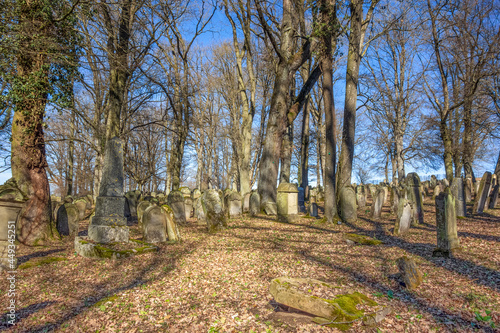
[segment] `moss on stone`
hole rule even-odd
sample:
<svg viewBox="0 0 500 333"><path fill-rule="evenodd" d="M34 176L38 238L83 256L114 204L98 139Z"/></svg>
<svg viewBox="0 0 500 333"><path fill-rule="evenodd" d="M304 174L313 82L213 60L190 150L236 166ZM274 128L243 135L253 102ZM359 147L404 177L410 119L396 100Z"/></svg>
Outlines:
<svg viewBox="0 0 500 333"><path fill-rule="evenodd" d="M27 269L29 268L36 267L60 261L65 261L68 259L64 257L49 257L41 260L35 260L26 262L20 265L19 265L18 269Z"/></svg>
<svg viewBox="0 0 500 333"><path fill-rule="evenodd" d="M101 307L99 306L104 305L109 302L113 302L119 298L119 296L117 295L112 295L107 297L106 297L97 302L92 306L97 307Z"/></svg>
<svg viewBox="0 0 500 333"><path fill-rule="evenodd" d="M336 296L336 298L332 300L325 299L325 301L335 306L337 310L332 313L332 319L323 318L317 317L313 319L314 322L333 328L339 329L343 331L348 330L352 325L353 321L363 318L365 315L364 311L357 308L358 305L363 303L372 306L376 306L379 304L360 292L355 292L351 294L344 294Z"/></svg>
<svg viewBox="0 0 500 333"><path fill-rule="evenodd" d="M382 241L372 238L367 236L350 233L351 234L346 234L345 233L344 238L352 241L359 244L366 245L379 245L383 243Z"/></svg>

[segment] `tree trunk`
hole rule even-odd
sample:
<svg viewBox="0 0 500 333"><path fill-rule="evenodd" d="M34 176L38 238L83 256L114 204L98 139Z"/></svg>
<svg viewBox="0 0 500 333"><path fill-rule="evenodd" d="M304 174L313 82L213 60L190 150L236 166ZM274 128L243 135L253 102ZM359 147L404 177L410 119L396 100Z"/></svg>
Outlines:
<svg viewBox="0 0 500 333"><path fill-rule="evenodd" d="M341 154L339 164L339 176L338 181L337 192L338 194L343 187L351 184L352 167L354 154L355 131L356 123L357 93L358 81L361 58L361 45L363 37L362 27L363 17L363 1L357 0L350 3L350 9L351 15L347 66L346 77L346 83L343 130L342 135Z"/></svg>
<svg viewBox="0 0 500 333"><path fill-rule="evenodd" d="M463 166L464 170L465 178L471 178L475 183L475 179L472 167L473 158L472 139L472 97L468 97L464 102L463 115L464 126L463 137Z"/></svg>
<svg viewBox="0 0 500 333"><path fill-rule="evenodd" d="M444 152L443 156L445 167L446 177L450 183L453 179L454 174L453 173L453 159L452 140L449 133L449 129L445 121L440 121L440 131L444 146Z"/></svg>
<svg viewBox="0 0 500 333"><path fill-rule="evenodd" d="M301 136L300 164L299 171L299 186L305 189L308 185L308 172L309 164L308 166L309 154L309 135L310 130L309 125L309 98L304 105L304 109L302 125ZM305 201L310 200L306 196ZM305 193L308 194L308 192Z"/></svg>
<svg viewBox="0 0 500 333"><path fill-rule="evenodd" d="M290 183L290 177L291 163L293 148L293 123L287 127L287 131L283 138L282 148L281 155L281 159L280 178L279 183Z"/></svg>
<svg viewBox="0 0 500 333"><path fill-rule="evenodd" d="M74 149L75 125L76 121L75 112L70 108L71 115L70 120L70 135L68 145L68 167L67 171L66 180L67 188L66 195L73 195L73 189L74 167Z"/></svg>

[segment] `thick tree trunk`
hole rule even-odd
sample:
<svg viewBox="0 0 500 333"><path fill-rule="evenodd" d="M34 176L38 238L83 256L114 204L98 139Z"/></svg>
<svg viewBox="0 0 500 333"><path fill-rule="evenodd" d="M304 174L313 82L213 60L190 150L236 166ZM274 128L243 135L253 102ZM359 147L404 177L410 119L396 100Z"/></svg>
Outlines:
<svg viewBox="0 0 500 333"><path fill-rule="evenodd" d="M178 190L180 186L181 172L182 163L184 151L185 142L187 133L182 131L177 135L176 135L174 144L172 148L170 164L171 168L171 175L172 185L171 190Z"/></svg>
<svg viewBox="0 0 500 333"><path fill-rule="evenodd" d="M354 154L357 100L358 90L357 92L360 63L361 61L361 45L363 37L362 25L363 19L363 1L357 0L350 3L351 20L350 29L347 67L346 76L345 107L344 107L342 140L339 167L339 173L337 191L338 194L343 187L351 184L352 167Z"/></svg>
<svg viewBox="0 0 500 333"><path fill-rule="evenodd" d="M475 183L475 179L472 167L473 160L472 137L472 97L467 97L464 103L463 114L464 127L463 136L463 166L464 170L465 178L472 178Z"/></svg>
<svg viewBox="0 0 500 333"><path fill-rule="evenodd" d="M17 237L20 242L26 245L41 245L56 232L52 222L52 218L50 202L50 190L49 183L45 169L47 167L43 129L42 125L45 106L45 97L42 102L32 101L17 104L12 126L11 159L12 174L19 187L29 198L19 213L17 229ZM25 67L19 71L29 71Z"/></svg>
<svg viewBox="0 0 500 333"><path fill-rule="evenodd" d="M454 175L453 170L453 159L452 140L449 133L449 129L445 121L440 121L440 131L444 146L444 152L443 156L445 167L446 177L450 183L453 179Z"/></svg>
<svg viewBox="0 0 500 333"><path fill-rule="evenodd" d="M67 188L66 195L72 195L73 193L74 166L74 143L76 120L75 113L71 108L70 126L70 135L68 145L68 167L67 171L66 180Z"/></svg>
<svg viewBox="0 0 500 333"><path fill-rule="evenodd" d="M280 178L279 183L290 183L290 177L291 163L293 148L293 123L287 127L287 131L283 137L283 140L281 154L281 159Z"/></svg>

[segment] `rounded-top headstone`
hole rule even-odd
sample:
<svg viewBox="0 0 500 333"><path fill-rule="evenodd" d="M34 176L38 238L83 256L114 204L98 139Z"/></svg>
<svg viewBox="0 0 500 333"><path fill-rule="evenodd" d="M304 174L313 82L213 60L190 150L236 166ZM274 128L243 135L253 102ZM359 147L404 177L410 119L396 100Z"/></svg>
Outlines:
<svg viewBox="0 0 500 333"><path fill-rule="evenodd" d="M182 186L184 187L180 187L179 190L182 193L183 197L191 197L191 190L186 186Z"/></svg>
<svg viewBox="0 0 500 333"><path fill-rule="evenodd" d="M193 200L195 200L201 197L202 194L200 190L198 189L194 189L192 192L191 196Z"/></svg>
<svg viewBox="0 0 500 333"><path fill-rule="evenodd" d="M78 233L79 223L79 216L80 212L77 206L71 203L66 203L60 206L57 213L56 228L60 235L67 236L71 235L75 235Z"/></svg>
<svg viewBox="0 0 500 333"><path fill-rule="evenodd" d="M408 173L405 180L406 180L407 187L408 186L416 187L420 186L420 179L418 175L419 174L412 172L414 173Z"/></svg>
<svg viewBox="0 0 500 333"><path fill-rule="evenodd" d="M167 214L165 210L161 207L157 206L149 206L144 213L142 227L144 237L144 241L152 243L161 242L165 242L167 238L166 234L167 222Z"/></svg>
<svg viewBox="0 0 500 333"><path fill-rule="evenodd" d="M340 207L341 217L342 221L349 223L356 222L357 218L357 213L356 196L355 192L353 188L349 186L346 186L341 189L340 194Z"/></svg>

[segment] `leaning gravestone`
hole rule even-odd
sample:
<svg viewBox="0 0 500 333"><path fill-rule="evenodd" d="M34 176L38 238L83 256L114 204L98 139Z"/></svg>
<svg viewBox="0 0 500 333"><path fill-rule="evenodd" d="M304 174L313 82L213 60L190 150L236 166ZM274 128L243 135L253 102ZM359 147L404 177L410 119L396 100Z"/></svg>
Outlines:
<svg viewBox="0 0 500 333"><path fill-rule="evenodd" d="M474 202L473 209L473 213L483 213L487 199L489 194L491 183L492 178L492 174L489 172L485 172L480 182L479 188L477 192L476 198Z"/></svg>
<svg viewBox="0 0 500 333"><path fill-rule="evenodd" d="M500 184L496 184L493 188L492 193L491 191L490 198L488 207L489 209L493 209L496 207L498 200L499 192L499 188Z"/></svg>
<svg viewBox="0 0 500 333"><path fill-rule="evenodd" d="M13 177L4 184L0 186L0 270L12 271L16 269L17 265L17 259L15 258L15 250L17 246L15 243L16 239L16 233L17 217L28 197L18 187Z"/></svg>
<svg viewBox="0 0 500 333"><path fill-rule="evenodd" d="M357 214L356 195L354 189L350 186L346 186L341 189L340 194L340 216L343 222L352 223L357 221Z"/></svg>
<svg viewBox="0 0 500 333"><path fill-rule="evenodd" d="M162 208L165 211L166 215L166 228L169 242L170 241L180 241L181 239L179 229L173 218L173 213L171 209L168 205L163 205ZM200 201L202 200L197 200Z"/></svg>
<svg viewBox="0 0 500 333"><path fill-rule="evenodd" d="M207 223L207 228L209 233L213 233L228 226L227 223L225 214L223 209L221 200L217 191L212 189L210 189L203 194L201 198L204 212Z"/></svg>
<svg viewBox="0 0 500 333"><path fill-rule="evenodd" d="M258 192L256 191L252 191L250 197L250 199L249 212L251 216L256 216L259 214L260 210L260 196Z"/></svg>
<svg viewBox="0 0 500 333"><path fill-rule="evenodd" d="M452 195L454 196L455 200L456 216L459 217L466 217L466 208L465 195L463 179L461 178L455 177L452 181L450 189Z"/></svg>
<svg viewBox="0 0 500 333"><path fill-rule="evenodd" d="M80 217L80 212L78 208L75 204L69 203L60 206L57 213L56 228L60 235L65 236L74 236L78 233Z"/></svg>
<svg viewBox="0 0 500 333"><path fill-rule="evenodd" d="M411 224L412 216L412 207L409 201L404 198L400 198L398 204L397 214L396 219L394 230L394 235L402 235L408 232L410 228Z"/></svg>
<svg viewBox="0 0 500 333"><path fill-rule="evenodd" d="M383 189L378 189L375 194L374 197L371 208L371 217L376 218L380 218L382 209L384 203L385 193Z"/></svg>
<svg viewBox="0 0 500 333"><path fill-rule="evenodd" d="M455 200L452 194L448 190L441 193L435 198L436 208L436 217L437 239L437 247L432 256L450 257L454 250L459 249L459 242L457 230L455 207Z"/></svg>
<svg viewBox="0 0 500 333"><path fill-rule="evenodd" d="M162 208L158 206L150 206L145 210L142 220L142 230L145 241L150 243L165 242L167 238L166 235L167 219L166 215L167 215L166 211Z"/></svg>
<svg viewBox="0 0 500 333"><path fill-rule="evenodd" d="M125 203L126 199L123 192L123 183L124 179L123 172L123 143L120 138L116 137L108 140L106 144L106 150L102 177L99 191L99 195L96 199L95 215L91 220L88 229L88 234L91 240L98 243L128 242L129 238L129 229L127 226L127 219L125 216Z"/></svg>
<svg viewBox="0 0 500 333"><path fill-rule="evenodd" d="M298 219L298 189L296 185L291 183L282 183L278 185L277 194L277 216L279 221L286 222L292 222Z"/></svg>
<svg viewBox="0 0 500 333"><path fill-rule="evenodd" d="M168 205L172 210L174 216L174 220L176 224L181 225L185 225L186 223L186 217L184 201L184 197L182 193L182 192L175 190L170 192L167 198L167 203Z"/></svg>
<svg viewBox="0 0 500 333"><path fill-rule="evenodd" d="M366 205L366 194L364 185L359 185L357 186L356 187L356 198L357 204L359 208L364 208Z"/></svg>
<svg viewBox="0 0 500 333"><path fill-rule="evenodd" d="M142 226L143 218L144 213L147 209L148 208L154 204L149 201L142 201L138 204L137 209L138 224L140 228Z"/></svg>
<svg viewBox="0 0 500 333"><path fill-rule="evenodd" d="M420 181L419 176L415 173L410 173L405 177L406 187L406 195L409 202L411 203L414 210L413 213L413 218L412 225L418 225L424 222L423 208L423 204L420 189Z"/></svg>
<svg viewBox="0 0 500 333"><path fill-rule="evenodd" d="M465 198L466 202L471 202L472 200L472 192L473 186L472 179L470 178L466 178L465 183Z"/></svg>

